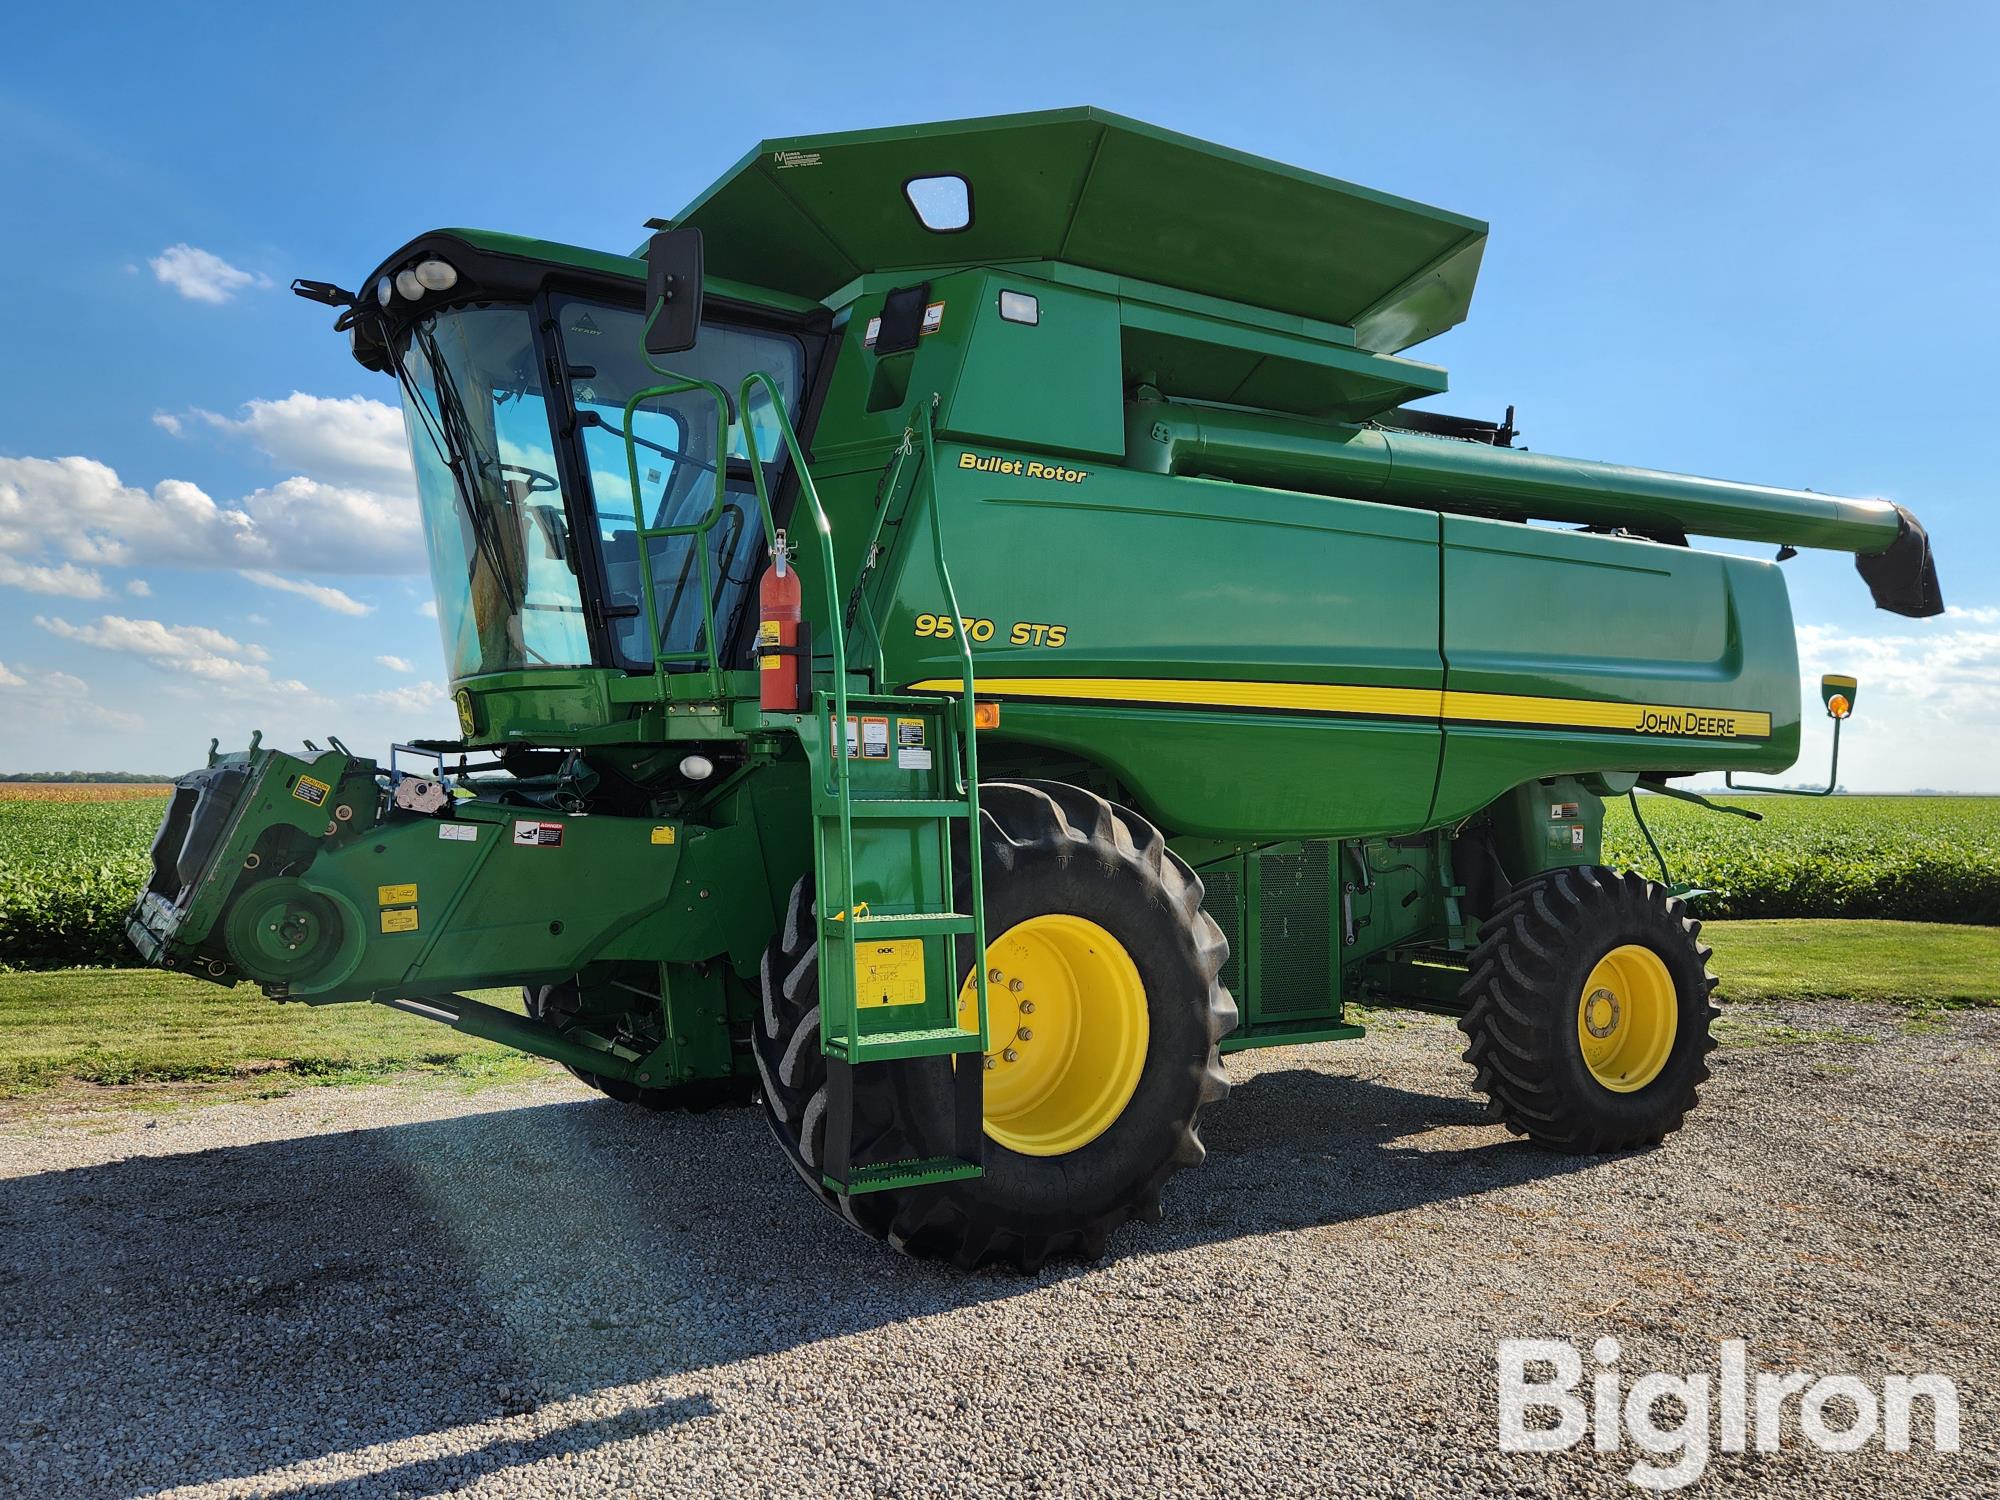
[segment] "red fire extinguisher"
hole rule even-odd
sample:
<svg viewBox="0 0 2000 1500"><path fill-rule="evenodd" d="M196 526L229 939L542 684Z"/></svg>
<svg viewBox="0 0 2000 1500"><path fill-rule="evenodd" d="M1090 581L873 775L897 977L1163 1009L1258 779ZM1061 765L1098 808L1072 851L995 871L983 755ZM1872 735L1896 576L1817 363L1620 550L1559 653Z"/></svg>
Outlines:
<svg viewBox="0 0 2000 1500"><path fill-rule="evenodd" d="M800 707L800 656L798 651L802 603L801 585L790 564L792 550L782 529L777 531L771 551L771 562L759 584L759 625L757 635L760 683L760 706L766 710L795 711Z"/></svg>

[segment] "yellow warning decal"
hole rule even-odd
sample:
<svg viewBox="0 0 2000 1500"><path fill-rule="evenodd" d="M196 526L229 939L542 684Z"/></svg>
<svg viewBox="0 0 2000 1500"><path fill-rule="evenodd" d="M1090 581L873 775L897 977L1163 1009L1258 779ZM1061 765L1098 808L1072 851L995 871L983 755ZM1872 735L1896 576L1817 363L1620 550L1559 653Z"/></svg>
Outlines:
<svg viewBox="0 0 2000 1500"><path fill-rule="evenodd" d="M414 904L418 901L418 886L414 884L386 884L378 886L378 906L384 907Z"/></svg>
<svg viewBox="0 0 2000 1500"><path fill-rule="evenodd" d="M676 829L671 825L656 825L651 828L650 843L654 845L673 845L676 841Z"/></svg>
<svg viewBox="0 0 2000 1500"><path fill-rule="evenodd" d="M380 914L380 929L384 934L413 932L419 930L419 919L417 907L409 906L383 910Z"/></svg>
<svg viewBox="0 0 2000 1500"><path fill-rule="evenodd" d="M856 1003L863 1008L916 1005L924 1002L924 957L922 939L865 941L856 957Z"/></svg>
<svg viewBox="0 0 2000 1500"><path fill-rule="evenodd" d="M293 797L315 807L323 806L332 791L330 784L312 777L300 775L291 792Z"/></svg>

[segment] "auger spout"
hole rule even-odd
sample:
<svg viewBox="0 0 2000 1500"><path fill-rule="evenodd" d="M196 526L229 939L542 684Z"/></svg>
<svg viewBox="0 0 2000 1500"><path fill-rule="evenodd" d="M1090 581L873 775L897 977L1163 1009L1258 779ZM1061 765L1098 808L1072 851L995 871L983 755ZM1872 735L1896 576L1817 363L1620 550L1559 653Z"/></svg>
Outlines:
<svg viewBox="0 0 2000 1500"><path fill-rule="evenodd" d="M1916 618L1939 614L1943 608L1927 535L1910 511L1889 501L1843 497L1570 458L1373 426L1359 426L1142 398L1127 405L1127 465L1149 472L1196 476L1509 519L1566 521L1654 536L1702 535L1853 553L1879 607Z"/></svg>

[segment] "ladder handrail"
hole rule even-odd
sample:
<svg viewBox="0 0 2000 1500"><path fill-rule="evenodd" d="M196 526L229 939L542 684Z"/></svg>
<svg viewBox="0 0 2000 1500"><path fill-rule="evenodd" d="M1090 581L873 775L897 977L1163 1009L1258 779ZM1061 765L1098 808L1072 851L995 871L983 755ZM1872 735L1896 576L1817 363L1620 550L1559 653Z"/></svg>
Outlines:
<svg viewBox="0 0 2000 1500"><path fill-rule="evenodd" d="M653 360L644 343L665 307L664 297L652 307L641 330L640 355L645 364L669 383L636 391L622 408L623 432L643 598L649 634L648 651L655 664L656 691L663 700L671 695L667 674L658 670L665 662L706 659L711 692L720 690L721 672L716 642L713 590L707 535L726 509L726 474L730 405L727 393L717 383L667 370ZM715 493L707 514L698 521L667 527L646 526L637 466L634 413L641 402L698 389L708 392L716 407L717 438L714 456ZM704 652L661 652L663 622L659 620L649 543L654 537L694 536L700 567Z"/></svg>
<svg viewBox="0 0 2000 1500"><path fill-rule="evenodd" d="M746 412L752 387L761 383L770 395L779 431L797 474L800 493L818 537L828 624L827 634L833 657L834 717L829 746L835 769L835 790L841 856L837 891L819 893L819 920L826 920L830 911L849 922L856 919L853 883L853 835L851 769L846 751L846 735L849 716L846 651L830 525L777 386L768 374L753 370L743 381L738 397ZM754 426L746 418L744 432L760 507L771 546L776 549L777 537ZM846 1042L850 1057L859 1046L859 1008L850 999L846 1012ZM802 669L810 673L811 663L801 663ZM847 983L852 986L851 963Z"/></svg>
<svg viewBox="0 0 2000 1500"><path fill-rule="evenodd" d="M989 1047L988 988L983 890L983 833L978 792L979 785L976 736L975 671L970 642L948 567L937 491L933 415L938 399L935 394L920 407L926 493L937 567L961 653L963 692L959 706L963 764L953 772L959 781L957 788L967 803L968 860L974 928L974 970L981 1049Z"/></svg>

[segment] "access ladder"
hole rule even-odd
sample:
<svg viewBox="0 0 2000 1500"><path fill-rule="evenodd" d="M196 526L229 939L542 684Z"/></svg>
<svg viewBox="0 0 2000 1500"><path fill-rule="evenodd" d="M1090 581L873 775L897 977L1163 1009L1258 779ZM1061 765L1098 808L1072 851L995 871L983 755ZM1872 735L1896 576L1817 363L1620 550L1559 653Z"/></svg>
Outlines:
<svg viewBox="0 0 2000 1500"><path fill-rule="evenodd" d="M967 1178L981 1173L984 1054L989 1044L973 662L965 632L959 632L963 692L956 699L850 691L846 633L829 523L776 382L759 371L744 379L736 400L768 545L779 545L750 402L761 387L797 477L799 497L817 533L827 617L814 630L831 663L812 674L811 712L798 725L811 776L817 938L820 946L820 1036L830 1080L822 1181L843 1196ZM855 1162L855 1070L918 1066L933 1058L951 1058L949 1150L916 1158ZM701 651L678 656L702 658L718 695L721 679L709 583L707 534L725 507L723 465L716 464L716 501L700 522L637 530L645 610L659 647L648 543L682 538L700 554L707 620ZM887 488L895 491L909 460L919 465L943 595L955 619L960 612L948 565L936 491L933 401L919 404L894 457ZM634 393L623 413L631 493L640 494L632 413L643 401L700 388L717 404L717 454L728 451L729 398L712 382L677 375L653 366L670 383ZM964 872L955 871L954 846L963 851Z"/></svg>

